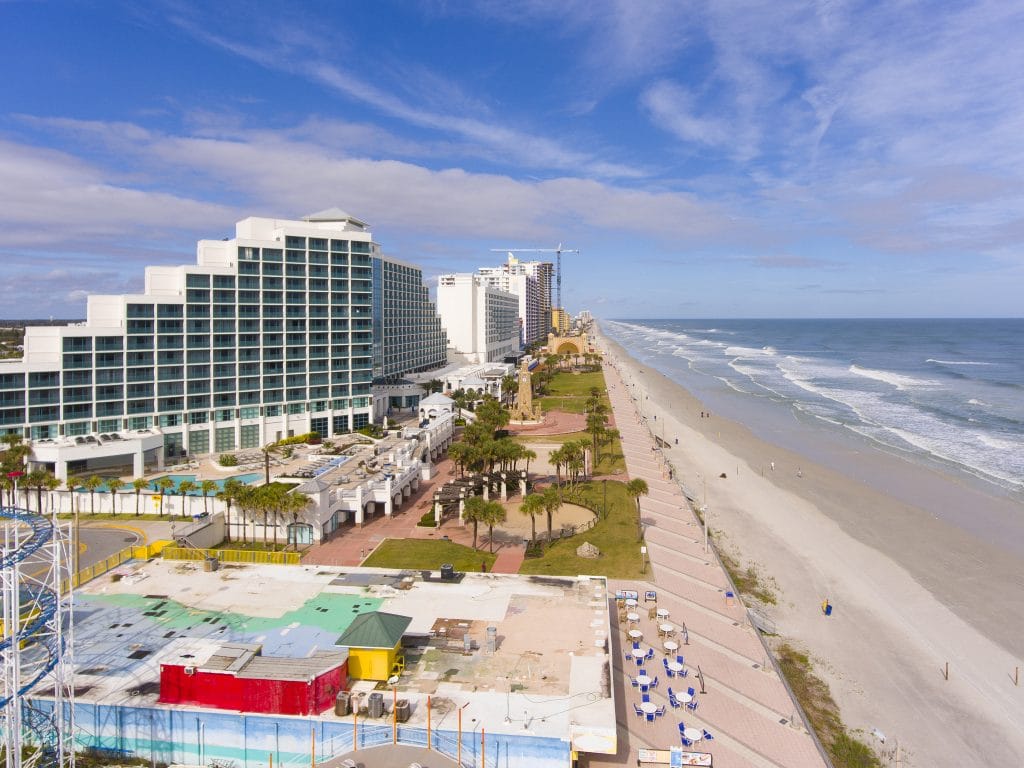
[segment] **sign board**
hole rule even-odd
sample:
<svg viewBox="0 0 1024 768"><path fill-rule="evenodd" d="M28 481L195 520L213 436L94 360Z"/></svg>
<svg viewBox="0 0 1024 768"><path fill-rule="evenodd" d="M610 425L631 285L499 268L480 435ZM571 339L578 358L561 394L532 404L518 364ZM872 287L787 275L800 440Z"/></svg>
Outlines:
<svg viewBox="0 0 1024 768"><path fill-rule="evenodd" d="M713 765L711 753L687 751L679 747L672 747L668 750L640 749L638 755L638 762L641 766L648 765L667 765L671 768L682 768L686 766L704 766L709 767Z"/></svg>
<svg viewBox="0 0 1024 768"><path fill-rule="evenodd" d="M657 602L657 592L653 590L647 590L644 594L644 598L645 602Z"/></svg>
<svg viewBox="0 0 1024 768"><path fill-rule="evenodd" d="M161 503L161 496L159 495L152 495L151 499L154 505L155 506L159 507Z"/></svg>
<svg viewBox="0 0 1024 768"><path fill-rule="evenodd" d="M639 595L638 591L634 590L617 590L615 596L617 600L623 600L630 599L637 600L639 599Z"/></svg>

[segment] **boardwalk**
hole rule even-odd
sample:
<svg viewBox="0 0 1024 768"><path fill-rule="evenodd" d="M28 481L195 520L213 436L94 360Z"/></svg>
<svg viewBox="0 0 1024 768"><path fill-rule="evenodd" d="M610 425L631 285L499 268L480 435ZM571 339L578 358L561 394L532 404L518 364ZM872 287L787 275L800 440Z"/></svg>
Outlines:
<svg viewBox="0 0 1024 768"><path fill-rule="evenodd" d="M703 531L676 482L668 479L667 469L655 447L655 440L641 421L614 368L604 368L629 476L646 479L650 492L640 502L652 583L612 582L615 589L656 590L658 608L666 609L689 674L687 678L667 678L661 661L664 655L658 622L641 601L636 622L623 620L612 647L617 689L620 685L619 731L629 730L628 751L624 744L615 758L590 758L589 765L636 765L639 747L666 748L680 744L678 723L714 734L714 741L697 743L692 749L712 752L717 768L818 768L827 764L803 726L785 687L769 661L739 599L729 593L729 582L713 552L705 552ZM625 634L628 628L640 629L644 645L655 647L655 658L646 664L659 676L659 686L650 692L653 703L667 706L667 715L650 724L635 715L634 706L641 698L627 676L636 673L635 663L624 654L631 644ZM668 706L667 689L670 685L678 695L694 687L699 705L695 711ZM621 622L618 611L611 620Z"/></svg>

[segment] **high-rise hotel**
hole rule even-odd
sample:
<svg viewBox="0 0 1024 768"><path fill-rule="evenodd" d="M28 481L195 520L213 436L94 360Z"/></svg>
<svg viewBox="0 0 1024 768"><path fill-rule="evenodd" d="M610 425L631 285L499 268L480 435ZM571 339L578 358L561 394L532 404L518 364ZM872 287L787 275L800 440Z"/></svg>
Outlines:
<svg viewBox="0 0 1024 768"><path fill-rule="evenodd" d="M237 223L235 239L199 242L196 266L147 267L142 295L89 296L85 324L26 328L24 359L0 362L0 431L17 433L32 443L33 461L51 466L57 475L131 465L135 474L178 456L258 447L285 436L314 431L325 437L358 429L373 420L373 383L396 382L403 374L440 367L446 363L446 336L418 267L384 256L365 223L335 208L294 221L251 217Z"/></svg>

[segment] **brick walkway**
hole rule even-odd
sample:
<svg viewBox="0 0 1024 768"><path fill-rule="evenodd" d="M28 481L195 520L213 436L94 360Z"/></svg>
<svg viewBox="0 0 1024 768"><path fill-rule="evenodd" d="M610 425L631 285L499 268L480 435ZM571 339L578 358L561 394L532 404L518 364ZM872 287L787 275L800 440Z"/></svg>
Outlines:
<svg viewBox="0 0 1024 768"><path fill-rule="evenodd" d="M627 666L622 648L630 646L624 632L630 627L624 621L612 645L616 691L622 705L617 715L621 733L628 730L628 745L621 743L618 755L606 758L589 757L588 765L635 765L638 747L666 748L679 744L678 723L712 732L716 740L695 745L695 749L713 752L715 765L721 768L756 766L760 768L819 767L825 764L809 734L792 721L794 707L783 683L769 663L766 672L764 651L739 598L727 596L728 580L713 553L704 553L703 532L677 484L669 479L659 454L653 450L655 440L639 419L628 393L614 368L604 367L630 477L643 477L651 492L640 501L653 584L617 582L615 588L658 591L657 607L668 609L671 623L680 629L677 635L690 675L686 678L667 678L662 671L658 625L641 606L638 628L643 632L644 642L656 648L655 667L661 678L660 687L651 693L654 703L667 705L666 686L670 683L676 692L703 688L696 676L698 668L703 676L704 695L698 694L699 708L695 711L668 708L668 714L651 724L634 716L633 705L639 698L626 676L637 668Z"/></svg>

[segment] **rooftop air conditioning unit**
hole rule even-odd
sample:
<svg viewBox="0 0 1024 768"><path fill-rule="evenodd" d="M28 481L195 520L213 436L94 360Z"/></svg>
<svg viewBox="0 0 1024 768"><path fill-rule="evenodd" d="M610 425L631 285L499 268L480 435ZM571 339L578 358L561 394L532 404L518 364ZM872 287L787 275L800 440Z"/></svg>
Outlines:
<svg viewBox="0 0 1024 768"><path fill-rule="evenodd" d="M190 665L184 667L184 674L189 676L194 675L195 671L195 667Z"/></svg>

